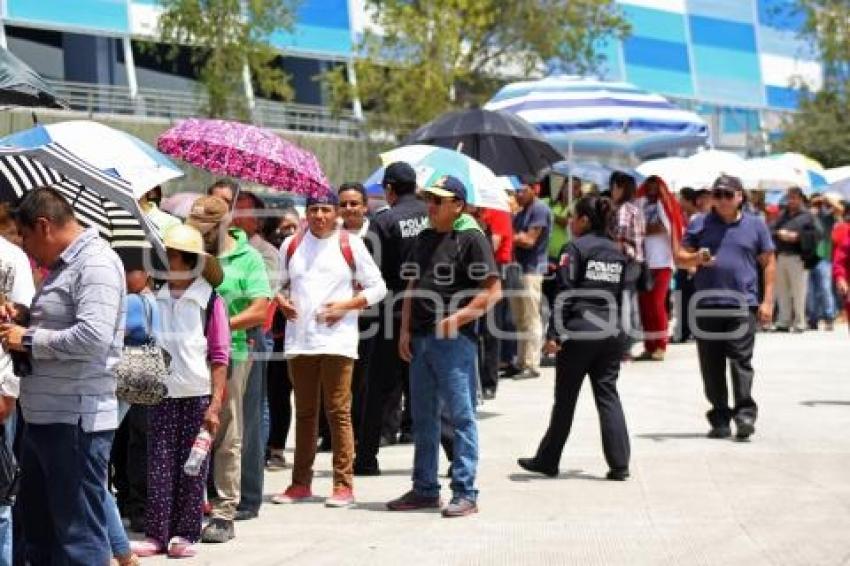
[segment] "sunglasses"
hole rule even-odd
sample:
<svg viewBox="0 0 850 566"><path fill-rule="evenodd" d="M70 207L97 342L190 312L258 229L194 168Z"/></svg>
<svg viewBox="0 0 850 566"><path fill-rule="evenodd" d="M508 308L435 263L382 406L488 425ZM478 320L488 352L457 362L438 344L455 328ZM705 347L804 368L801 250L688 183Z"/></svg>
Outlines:
<svg viewBox="0 0 850 566"><path fill-rule="evenodd" d="M718 199L732 199L735 195L735 191L727 189L713 189L712 194L713 198Z"/></svg>

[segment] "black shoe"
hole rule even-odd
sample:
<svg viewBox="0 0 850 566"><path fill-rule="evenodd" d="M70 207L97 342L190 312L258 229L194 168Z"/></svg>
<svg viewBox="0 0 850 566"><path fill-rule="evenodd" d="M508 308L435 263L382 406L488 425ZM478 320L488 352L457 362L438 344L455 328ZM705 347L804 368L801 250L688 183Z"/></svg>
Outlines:
<svg viewBox="0 0 850 566"><path fill-rule="evenodd" d="M557 468L546 468L542 466L533 458L521 458L516 461L520 467L530 472L542 474L548 477L554 477L558 476L559 472Z"/></svg>
<svg viewBox="0 0 850 566"><path fill-rule="evenodd" d="M747 420L736 421L736 433L735 438L740 441L748 440L755 430L754 425L751 421Z"/></svg>
<svg viewBox="0 0 850 566"><path fill-rule="evenodd" d="M405 445L414 444L414 439L412 433L408 432L402 432L398 437L397 442L398 444Z"/></svg>
<svg viewBox="0 0 850 566"><path fill-rule="evenodd" d="M202 531L201 536L202 543L223 543L227 542L235 537L235 529L232 521L217 518L213 518Z"/></svg>
<svg viewBox="0 0 850 566"><path fill-rule="evenodd" d="M237 521L243 521L250 520L254 519L258 517L258 511L251 510L247 509L237 509L234 519Z"/></svg>
<svg viewBox="0 0 850 566"><path fill-rule="evenodd" d="M556 367L556 358L554 355L552 356L545 355L541 357L540 366L543 367Z"/></svg>
<svg viewBox="0 0 850 566"><path fill-rule="evenodd" d="M482 398L485 400L491 400L495 399L496 395L496 388L492 387L485 387L482 391Z"/></svg>
<svg viewBox="0 0 850 566"><path fill-rule="evenodd" d="M631 476L628 468L621 468L619 469L612 469L607 472L606 477L607 480L618 481L624 481Z"/></svg>
<svg viewBox="0 0 850 566"><path fill-rule="evenodd" d="M728 426L715 426L707 433L707 437L713 439L723 439L731 437L731 428Z"/></svg>
<svg viewBox="0 0 850 566"><path fill-rule="evenodd" d="M381 471L377 463L373 465L365 465L355 462L353 468L353 475L362 477L381 476Z"/></svg>
<svg viewBox="0 0 850 566"><path fill-rule="evenodd" d="M522 371L514 365L510 365L499 371L499 376L503 378L512 378Z"/></svg>
<svg viewBox="0 0 850 566"><path fill-rule="evenodd" d="M133 532L141 533L145 533L145 519L144 515L135 514L130 516L129 523L129 530Z"/></svg>
<svg viewBox="0 0 850 566"><path fill-rule="evenodd" d="M540 373L530 368L525 368L519 373L513 376L513 380L520 380L531 379L540 377Z"/></svg>

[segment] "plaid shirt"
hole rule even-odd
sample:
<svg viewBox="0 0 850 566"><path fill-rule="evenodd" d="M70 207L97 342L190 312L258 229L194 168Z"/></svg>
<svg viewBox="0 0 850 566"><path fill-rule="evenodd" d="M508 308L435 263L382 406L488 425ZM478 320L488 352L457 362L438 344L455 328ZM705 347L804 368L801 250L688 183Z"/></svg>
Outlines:
<svg viewBox="0 0 850 566"><path fill-rule="evenodd" d="M644 261L644 240L646 233L645 221L642 210L633 202L625 202L619 206L617 213L617 225L616 234L618 242L622 245L624 253L631 259L638 261Z"/></svg>

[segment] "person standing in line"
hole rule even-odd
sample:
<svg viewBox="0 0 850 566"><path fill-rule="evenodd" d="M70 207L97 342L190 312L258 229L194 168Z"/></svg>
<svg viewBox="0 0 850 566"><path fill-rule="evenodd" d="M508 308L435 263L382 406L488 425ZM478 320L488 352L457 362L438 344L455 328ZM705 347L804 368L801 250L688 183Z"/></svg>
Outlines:
<svg viewBox="0 0 850 566"><path fill-rule="evenodd" d="M820 198L813 208L816 221L820 229L820 237L817 243L817 264L810 269L806 302L806 313L809 330L818 330L820 321L824 321L826 330L831 332L834 328L834 321L837 315L837 306L833 286L832 267L833 245L832 234L834 226L843 219L844 207L839 197L828 193Z"/></svg>
<svg viewBox="0 0 850 566"><path fill-rule="evenodd" d="M5 322L6 313L16 309L15 305L21 305L21 310L30 308L35 292L35 287L29 259L23 250L15 244L0 235L0 273L5 279L6 288L1 291L9 294L2 298L12 307L5 310L5 306L0 306L0 323ZM4 345L0 344L0 442L5 442L8 450L12 451L17 425L16 403L20 392L20 380L23 368L16 368L11 353L7 351ZM13 550L12 505L5 501L0 506L0 564L13 564Z"/></svg>
<svg viewBox="0 0 850 566"><path fill-rule="evenodd" d="M475 419L472 386L474 382L477 346L474 323L496 304L501 294L499 275L490 244L480 229L456 230L455 223L463 213L467 198L466 186L455 177L445 176L422 192L427 195L430 227L419 235L405 271L409 281L403 301L399 355L411 364L411 395L414 425L414 456L413 489L386 505L390 511L407 511L440 507L438 468L442 410L446 412L453 433L452 500L442 511L443 517L461 517L477 512L478 490L475 483L479 454L477 424Z"/></svg>
<svg viewBox="0 0 850 566"><path fill-rule="evenodd" d="M623 356L624 361L632 360L630 351L641 329L640 313L638 307L637 282L645 267L644 243L646 230L642 208L635 203L636 183L633 176L617 170L611 176L609 183L612 201L615 208L616 218L614 235L617 243L627 259L627 268L632 272L625 285L622 307L626 346L624 347Z"/></svg>
<svg viewBox="0 0 850 566"><path fill-rule="evenodd" d="M317 446L319 403L323 399L331 433L333 456L333 493L325 501L326 507L348 507L354 504L353 477L354 439L351 421L351 382L354 363L358 356L358 312L379 302L386 295L386 287L377 266L362 240L337 227L338 197L334 192L307 198L308 228L287 239L281 247L281 280L286 291L279 304L287 319L284 353L288 361L295 399L296 417L295 459L291 485L282 493L273 497L272 501L281 504L305 502L313 499L312 489L313 467Z"/></svg>
<svg viewBox="0 0 850 566"><path fill-rule="evenodd" d="M483 355L483 362L480 369L481 373L482 397L486 400L494 399L497 393L499 374L499 364L501 357L501 340L496 330L502 333L506 332L506 321L509 315L507 298L502 297L493 309L493 316L482 321ZM508 267L512 261L513 253L513 231L511 212L492 209L479 209L479 218L489 231L489 236L494 252L494 258L498 267L503 290L506 288L505 280Z"/></svg>
<svg viewBox="0 0 850 566"><path fill-rule="evenodd" d="M589 376L599 415L604 453L609 469L606 479L623 481L629 477L630 444L624 414L616 386L625 342L622 327L621 302L626 285L626 257L613 238L616 227L616 214L610 199L590 195L577 201L571 227L574 238L563 250L559 259L557 275L559 295L552 313L547 334L546 350L557 354L555 398L549 425L534 457L518 459L518 463L523 469L553 477L558 475L561 456L570 432L581 387L585 376Z"/></svg>
<svg viewBox="0 0 850 566"><path fill-rule="evenodd" d="M776 265L776 289L778 304L778 310L775 331L803 333L806 329L805 310L808 271L817 261L816 249L820 231L813 217L806 209L806 198L800 187L790 187L786 193L786 208L771 227L771 231L776 247L777 256Z"/></svg>
<svg viewBox="0 0 850 566"><path fill-rule="evenodd" d="M205 252L201 234L191 226L182 225L169 228L164 239L170 270L169 279L156 295L156 303L162 320L161 345L171 356L170 370L165 382L168 389L168 396L150 409L148 479L149 500L146 509L145 540L131 543L138 556L151 556L165 552L172 558L187 558L197 555L197 543L201 535L203 499L210 457L205 458L197 475L190 475L183 470L197 436L203 430L215 437L219 426L229 358L230 338L226 308L223 301L203 278L195 276L202 261L216 261Z"/></svg>
<svg viewBox="0 0 850 566"><path fill-rule="evenodd" d="M757 322L768 323L772 319L774 299L774 280L776 267L775 248L766 224L762 219L743 210L744 193L741 181L733 176L721 176L713 184L712 193L714 204L712 212L696 216L688 226L677 258L679 265L697 268L694 280L696 290L693 325L705 394L712 408L706 413L710 425L709 438L727 438L731 436L730 421L734 419L737 427L736 438L744 441L753 434L758 408L752 396L754 372L752 362ZM733 407L729 408L726 371L727 360L731 371ZM764 293L760 304L758 296L758 268L763 269Z"/></svg>
<svg viewBox="0 0 850 566"><path fill-rule="evenodd" d="M510 303L518 334L518 355L517 367L520 372L514 375L514 379L525 379L539 377L539 372L543 341L543 325L541 317L541 307L543 278L548 269L547 249L552 228L552 214L548 207L537 197L537 186L533 179L526 177L521 180L522 184L516 192L517 203L522 207L513 220L514 235L513 240L516 261L522 269L522 279L523 289L512 296Z"/></svg>
<svg viewBox="0 0 850 566"><path fill-rule="evenodd" d="M369 365L361 428L357 435L357 451L354 473L359 476L380 476L378 456L384 422L390 413L398 410L400 394L409 390L409 365L398 355L398 345L401 314L401 296L406 284L400 275L402 265L410 254L416 238L428 224L427 205L416 197L416 173L408 163L396 162L386 166L382 183L390 208L376 215L370 225L368 240L388 290L387 297L378 305L379 324L375 338ZM393 436L397 429L394 425ZM410 431L401 431L409 435Z"/></svg>
<svg viewBox="0 0 850 566"><path fill-rule="evenodd" d="M220 415L220 427L213 443L213 476L217 496L212 502L211 520L202 532L202 541L209 543L224 543L236 536L233 523L241 496L242 438L244 430L244 396L251 365L246 331L261 325L265 322L271 291L262 256L249 243L244 230L230 226L228 203L216 196L205 196L194 201L187 223L202 232L206 252L217 257L224 274L224 280L216 289L227 306L231 333L231 354L225 398Z"/></svg>
<svg viewBox="0 0 850 566"><path fill-rule="evenodd" d="M660 177L653 175L646 179L638 191L638 203L644 214L646 229L644 244L645 257L652 276L652 288L639 294L640 313L644 334L644 350L637 359L642 360L663 361L666 353L669 320L667 306L667 298L678 248L683 232L683 220L679 203Z"/></svg>
<svg viewBox="0 0 850 566"><path fill-rule="evenodd" d="M273 348L272 340L266 334L262 325L247 330L248 343L251 351L251 366L243 396L243 408L244 422L243 426L240 500L234 519L238 521L254 519L258 516L263 497L265 450L262 420L267 378L267 366L269 355ZM262 237L260 228L265 216L265 203L254 193L247 191L238 191L235 204L232 225L244 231L251 247L261 254L272 295L276 295L279 289L279 251ZM269 308L275 308L270 302Z"/></svg>
<svg viewBox="0 0 850 566"><path fill-rule="evenodd" d="M51 271L35 296L30 311L16 305L5 305L4 319L16 321L0 324L0 341L7 350L29 353L31 372L20 383L20 402L26 427L21 446L21 483L18 504L22 512L26 559L33 564L108 564L111 558L107 521L107 466L113 435L118 423L117 382L112 370L121 357L124 335L125 276L121 261L95 228L84 229L75 218L73 209L57 190L42 188L24 194L14 216L27 253Z"/></svg>
<svg viewBox="0 0 850 566"><path fill-rule="evenodd" d="M281 299L280 290L278 290L273 318L271 324L271 333L273 337L273 356L268 365L267 395L269 411L269 434L267 446L267 459L266 468L270 471L279 471L286 468L285 449L292 418L292 407L291 403L292 385L289 375L287 361L283 358L285 335L286 318L276 305ZM269 234L270 240L279 249L285 239L297 232L300 224L300 219L296 209L284 209L280 214L280 218L273 232Z"/></svg>

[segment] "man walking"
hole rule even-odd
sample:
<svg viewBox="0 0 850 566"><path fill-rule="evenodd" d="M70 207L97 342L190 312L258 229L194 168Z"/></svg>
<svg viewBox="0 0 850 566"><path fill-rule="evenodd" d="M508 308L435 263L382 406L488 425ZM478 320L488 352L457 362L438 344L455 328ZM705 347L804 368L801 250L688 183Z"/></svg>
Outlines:
<svg viewBox="0 0 850 566"><path fill-rule="evenodd" d="M541 316L541 305L543 277L548 271L547 251L552 225L552 213L537 197L532 179L526 178L515 194L521 209L513 219L515 259L522 269L523 290L510 297L511 310L514 316L518 337L518 355L517 367L520 372L514 375L514 379L522 379L538 377L543 343L543 324Z"/></svg>
<svg viewBox="0 0 850 566"><path fill-rule="evenodd" d="M213 445L213 475L217 496L213 502L211 520L202 532L202 542L225 543L235 536L233 523L241 496L242 444L245 422L243 407L245 392L251 365L246 331L264 324L271 292L262 257L250 244L244 230L230 226L229 208L226 202L217 196L204 196L194 201L187 223L203 233L206 252L216 255L224 273L224 280L216 289L227 305L231 331L231 356L225 400L220 415L220 426Z"/></svg>
<svg viewBox="0 0 850 566"><path fill-rule="evenodd" d="M348 507L354 503L353 480L354 437L351 421L351 382L354 362L358 356L358 312L382 299L387 291L378 268L361 239L337 227L338 196L329 194L307 199L308 229L285 240L281 248L281 280L289 291L278 302L287 319L284 353L288 361L295 399L296 427L295 458L291 485L281 494L273 498L274 503L296 503L312 499L313 464L315 460L320 399L324 400L325 413L329 423L333 456L333 493L324 503L329 507Z"/></svg>
<svg viewBox="0 0 850 566"><path fill-rule="evenodd" d="M677 255L679 266L697 268L694 278L696 304L689 310L696 315L691 327L696 338L701 371L706 396L712 408L706 413L711 427L708 438L727 438L731 435L730 420L734 419L737 427L736 439L747 440L753 433L758 408L752 396L753 371L752 360L757 322L765 323L772 318L775 267L774 245L763 219L742 210L743 188L739 178L721 175L715 182L712 189L714 211L694 217L686 231L682 246ZM726 375L727 359L731 370L734 406L729 408ZM758 266L764 270L764 298L760 305L758 298Z"/></svg>
<svg viewBox="0 0 850 566"><path fill-rule="evenodd" d="M805 196L800 188L792 187L786 193L787 205L785 210L771 227L777 251L776 269L778 309L776 327L777 331L803 332L806 328L805 309L807 289L808 271L817 261L816 251L817 243L820 237L820 230L811 214L806 210Z"/></svg>
<svg viewBox="0 0 850 566"><path fill-rule="evenodd" d="M474 322L494 306L501 296L501 285L491 246L480 230L454 230L454 223L462 215L467 199L466 189L462 181L448 175L423 191L427 195L430 228L420 234L406 270L411 276L403 302L399 355L411 364L411 394L415 451L414 456L413 489L387 505L390 510L401 511L440 507L438 472L441 420L441 410L446 413L454 434L451 487L453 494L451 501L443 511L443 517L458 517L477 512L478 491L475 485L478 457L478 438L474 410L474 391L477 344Z"/></svg>
<svg viewBox="0 0 850 566"><path fill-rule="evenodd" d="M382 183L391 209L377 215L371 224L367 241L372 248L388 290L387 298L379 305L379 323L369 366L361 429L358 434L357 453L354 474L364 476L373 476L381 474L377 459L385 414L397 410L399 393L405 389L408 381L408 364L398 356L401 303L399 296L404 290L405 284L400 275L402 263L408 258L417 236L428 224L427 206L416 197L416 173L408 163L396 162L387 166Z"/></svg>
<svg viewBox="0 0 850 566"><path fill-rule="evenodd" d="M22 512L26 559L33 564L108 564L111 557L107 528L107 463L117 419L116 379L111 370L120 357L123 343L125 280L121 261L94 228L84 229L75 219L72 208L57 191L42 188L25 194L17 210L16 220L25 251L41 265L50 268L50 275L34 298L28 322L24 312L14 312L21 325L3 324L0 336L6 349L28 353L32 372L21 380L20 401L26 426L21 449L22 482L18 504Z"/></svg>

